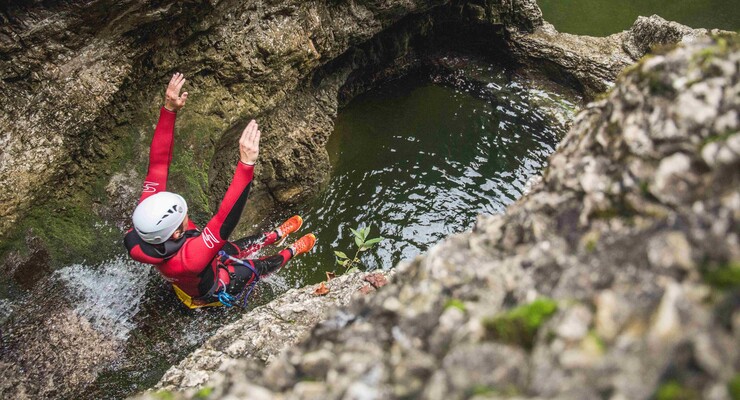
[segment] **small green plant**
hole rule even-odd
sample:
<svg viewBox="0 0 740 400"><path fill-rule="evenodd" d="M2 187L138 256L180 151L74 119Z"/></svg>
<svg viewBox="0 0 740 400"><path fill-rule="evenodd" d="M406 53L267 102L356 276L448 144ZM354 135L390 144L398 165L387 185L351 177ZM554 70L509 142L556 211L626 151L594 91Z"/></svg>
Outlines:
<svg viewBox="0 0 740 400"><path fill-rule="evenodd" d="M359 254L368 250L369 250L384 239L382 236L375 238L369 238L370 232L370 226L364 228L350 229L354 237L354 240L357 247L354 255L351 259L343 251L336 251L334 252L336 256L338 264L345 268L347 272L359 268L356 266L360 265Z"/></svg>

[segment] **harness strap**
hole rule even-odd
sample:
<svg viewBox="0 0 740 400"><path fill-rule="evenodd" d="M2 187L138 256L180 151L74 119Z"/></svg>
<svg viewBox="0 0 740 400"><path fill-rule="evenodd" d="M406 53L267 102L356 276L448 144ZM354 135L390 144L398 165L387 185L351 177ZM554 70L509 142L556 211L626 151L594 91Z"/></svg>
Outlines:
<svg viewBox="0 0 740 400"><path fill-rule="evenodd" d="M236 263L249 269L253 274L237 297L227 293L228 284L221 279L219 279L212 289L207 294L197 297L191 297L176 285L172 285L178 298L184 304L191 309L206 307L216 307L220 306L233 307L236 302L238 297L243 296L241 308L248 308L248 299L257 283L260 281L260 277L255 268L249 263L237 258L230 256L225 251L220 251L218 255L218 268L224 268L228 272L228 265ZM216 301L211 301L214 299L219 299Z"/></svg>
<svg viewBox="0 0 740 400"><path fill-rule="evenodd" d="M260 276L254 267L250 264L238 258L229 255L224 251L220 251L218 254L219 267L226 268L227 263L238 264L247 268L252 272L252 275L245 285L239 295L243 297L242 308L247 308L248 304L248 299L257 283L260 281ZM226 292L228 286L224 284L217 290L216 294L220 301L227 307L232 307L236 298Z"/></svg>

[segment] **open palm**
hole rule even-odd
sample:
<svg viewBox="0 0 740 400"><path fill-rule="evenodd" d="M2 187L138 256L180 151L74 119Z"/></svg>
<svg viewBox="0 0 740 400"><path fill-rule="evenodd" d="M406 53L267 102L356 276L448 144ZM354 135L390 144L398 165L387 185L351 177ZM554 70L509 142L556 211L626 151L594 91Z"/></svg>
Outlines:
<svg viewBox="0 0 740 400"><path fill-rule="evenodd" d="M166 89L165 102L165 108L171 111L178 111L184 106L187 100L188 94L186 91L180 95L180 91L186 80L183 74L179 73L175 73L172 77Z"/></svg>

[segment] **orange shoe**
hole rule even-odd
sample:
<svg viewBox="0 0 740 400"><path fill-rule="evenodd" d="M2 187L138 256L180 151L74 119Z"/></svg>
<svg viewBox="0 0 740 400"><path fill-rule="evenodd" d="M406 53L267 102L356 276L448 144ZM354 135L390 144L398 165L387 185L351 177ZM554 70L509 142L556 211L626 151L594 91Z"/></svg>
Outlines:
<svg viewBox="0 0 740 400"><path fill-rule="evenodd" d="M276 231L280 239L277 245L282 245L289 234L297 231L303 224L303 220L300 216L296 215L283 222L276 230Z"/></svg>
<svg viewBox="0 0 740 400"><path fill-rule="evenodd" d="M314 246L316 242L316 238L313 233L309 233L299 239L295 242L289 247L292 252L294 257L300 254L306 253L311 250Z"/></svg>

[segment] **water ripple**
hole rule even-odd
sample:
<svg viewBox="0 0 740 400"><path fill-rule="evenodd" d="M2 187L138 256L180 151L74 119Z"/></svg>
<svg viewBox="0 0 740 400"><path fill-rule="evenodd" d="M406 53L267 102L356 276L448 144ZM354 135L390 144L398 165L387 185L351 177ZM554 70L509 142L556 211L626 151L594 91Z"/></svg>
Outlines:
<svg viewBox="0 0 740 400"><path fill-rule="evenodd" d="M398 81L354 100L339 115L334 133L327 146L334 166L333 176L327 189L312 203L294 210L304 215L306 226L317 234L319 241L315 252L294 261L295 266L282 273L290 282L314 283L324 278L323 271L337 269L332 249L346 251L355 247L348 228L371 225L373 236L380 234L387 238L372 252L361 253L361 261L370 268L390 268L403 259L414 257L448 235L468 229L479 213L500 213L521 195L531 177L541 172L564 129L555 113L571 112L562 108L573 107L556 94L507 80L506 75L494 68L479 73L478 78L491 81L483 85L458 80L459 87L440 86L411 78Z"/></svg>

